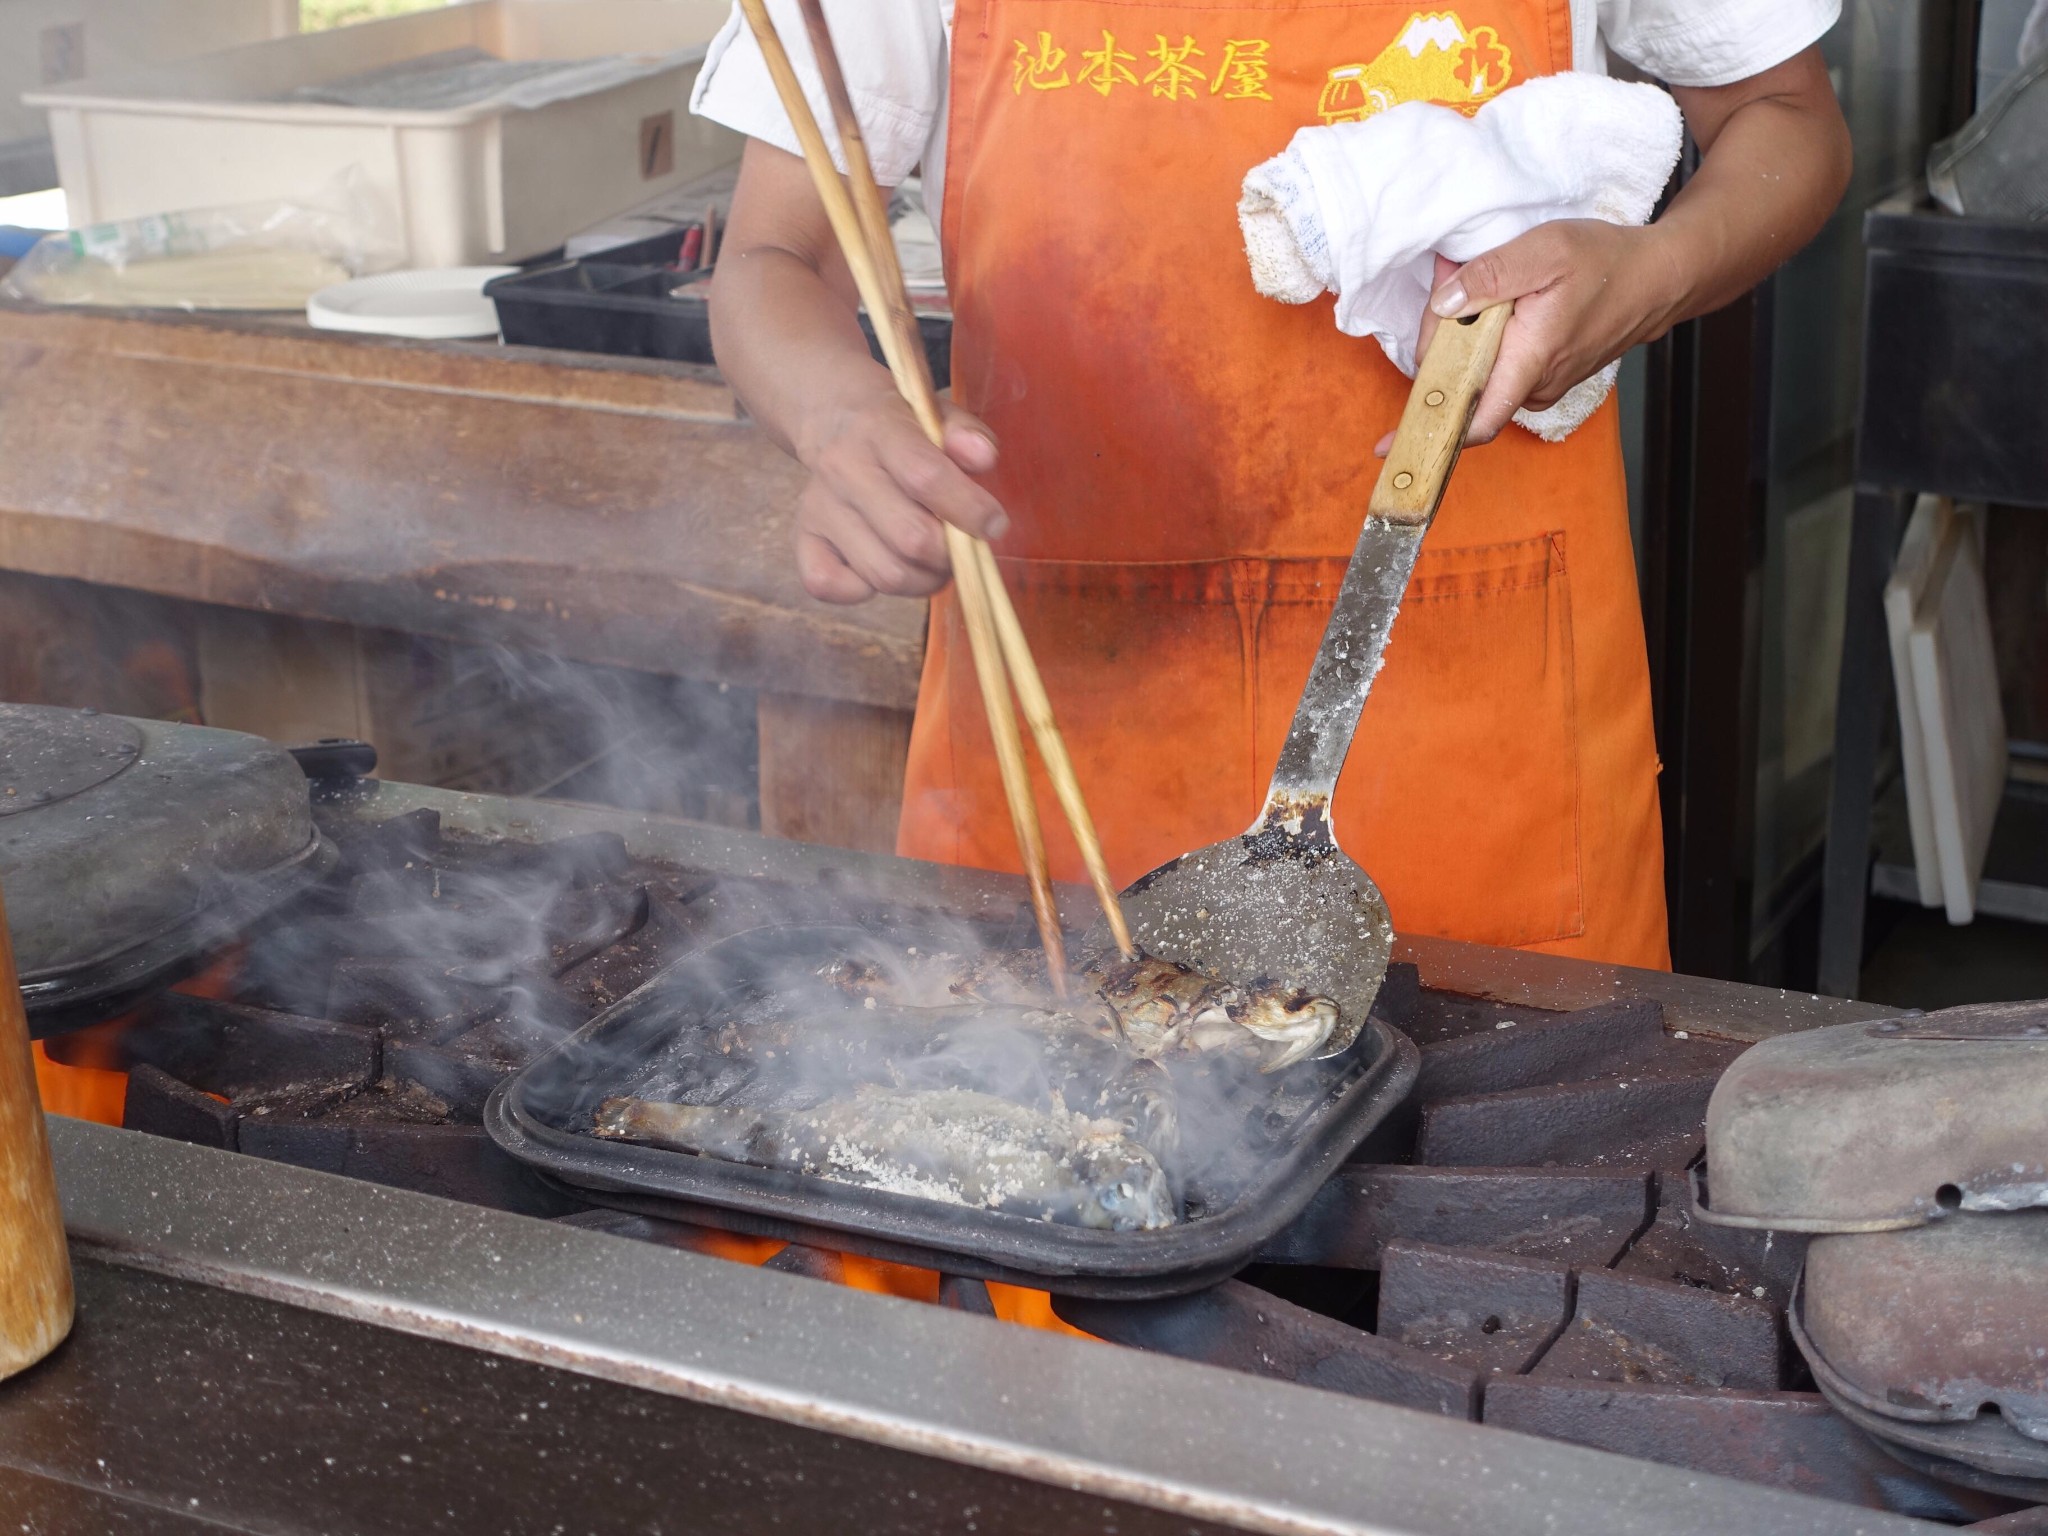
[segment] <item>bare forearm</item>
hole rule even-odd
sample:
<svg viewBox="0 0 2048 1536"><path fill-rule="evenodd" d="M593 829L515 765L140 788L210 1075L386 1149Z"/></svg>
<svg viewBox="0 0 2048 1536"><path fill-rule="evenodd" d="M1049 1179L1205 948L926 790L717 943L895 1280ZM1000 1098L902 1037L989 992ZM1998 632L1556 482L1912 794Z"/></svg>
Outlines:
<svg viewBox="0 0 2048 1536"><path fill-rule="evenodd" d="M1762 281L1814 237L1836 207L1847 184L1851 154L1848 134L1817 55L1810 52L1780 68L1790 77L1771 87L1766 76L1758 93L1732 107L1712 92L1681 89L1673 91L1705 150L1699 167L1651 231L1671 271L1669 324L1718 309Z"/></svg>
<svg viewBox="0 0 2048 1536"><path fill-rule="evenodd" d="M710 300L714 349L725 378L754 419L786 450L802 461L831 418L894 392L888 371L873 360L857 320L851 293L840 293L817 268L787 249L762 243L726 253L720 260Z"/></svg>

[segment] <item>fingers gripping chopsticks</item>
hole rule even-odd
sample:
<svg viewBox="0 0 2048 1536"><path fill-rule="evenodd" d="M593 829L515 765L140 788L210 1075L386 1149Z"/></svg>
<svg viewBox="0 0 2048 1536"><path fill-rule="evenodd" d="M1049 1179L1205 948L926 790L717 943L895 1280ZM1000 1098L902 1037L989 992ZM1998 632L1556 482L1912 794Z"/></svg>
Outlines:
<svg viewBox="0 0 2048 1536"><path fill-rule="evenodd" d="M1064 946L1047 868L1043 838L1010 694L1013 685L1063 811L1069 822L1112 935L1126 957L1136 953L1089 814L1042 681L989 545L948 523L944 533L1005 792L1031 892L1033 909L1055 987L1064 992ZM799 0L846 164L843 182L763 0L741 0L826 211L900 392L933 445L943 447L944 423L888 225L886 205L873 173L820 0Z"/></svg>

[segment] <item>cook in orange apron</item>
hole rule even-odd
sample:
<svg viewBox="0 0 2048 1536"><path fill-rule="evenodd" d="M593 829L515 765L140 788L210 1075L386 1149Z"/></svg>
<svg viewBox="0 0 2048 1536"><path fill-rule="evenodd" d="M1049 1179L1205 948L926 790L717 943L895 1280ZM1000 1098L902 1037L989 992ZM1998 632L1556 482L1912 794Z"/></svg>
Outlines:
<svg viewBox="0 0 2048 1536"><path fill-rule="evenodd" d="M1177 0L958 0L942 223L955 316L953 393L997 432L1002 462L987 483L1012 515L999 555L1119 882L1248 826L1256 812L1358 531L1378 465L1372 445L1397 422L1408 383L1373 344L1336 333L1328 302L1286 307L1254 293L1234 215L1241 178L1305 125L1356 118L1412 98L1475 107L1520 79L1570 67L1568 0L1456 0L1457 10L1418 11L1415 0L1203 5ZM1612 401L1563 444L1545 444L1517 427L1464 455L1414 575L1334 802L1338 838L1384 890L1397 929L1653 967L1668 965L1654 739L1615 408ZM1018 859L957 606L949 590L933 602L898 848L915 857L1014 871ZM1041 809L1056 877L1084 878L1062 818L1043 785Z"/></svg>

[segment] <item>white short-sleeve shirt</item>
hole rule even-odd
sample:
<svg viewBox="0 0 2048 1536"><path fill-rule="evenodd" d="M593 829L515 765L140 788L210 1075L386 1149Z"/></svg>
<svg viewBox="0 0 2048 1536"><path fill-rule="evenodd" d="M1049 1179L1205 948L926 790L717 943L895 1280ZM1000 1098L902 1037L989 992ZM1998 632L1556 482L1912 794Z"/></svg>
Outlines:
<svg viewBox="0 0 2048 1536"><path fill-rule="evenodd" d="M1575 69L1604 73L1608 53L1671 85L1706 87L1733 83L1779 64L1817 40L1837 20L1841 0L1571 0ZM878 181L893 186L922 165L927 202L936 221L943 174L949 46L954 0L828 0L827 14ZM753 38L737 7L711 45L690 105L701 115L796 154L800 150ZM790 50L824 134L837 146L829 112L806 46ZM767 0L780 35L800 39L805 34L797 0Z"/></svg>

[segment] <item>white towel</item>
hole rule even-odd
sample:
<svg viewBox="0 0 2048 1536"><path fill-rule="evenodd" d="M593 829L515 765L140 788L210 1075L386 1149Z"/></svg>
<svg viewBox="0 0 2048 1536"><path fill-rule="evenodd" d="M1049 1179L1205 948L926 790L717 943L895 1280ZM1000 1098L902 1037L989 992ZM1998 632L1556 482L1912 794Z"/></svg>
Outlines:
<svg viewBox="0 0 2048 1536"><path fill-rule="evenodd" d="M1639 226L1647 220L1679 156L1682 116L1669 95L1654 86L1571 72L1535 78L1503 92L1469 118L1451 108L1420 102L1399 105L1363 121L1301 129L1285 152L1247 174L1238 210L1254 284L1266 296L1297 305L1333 291L1337 327L1347 335L1375 337L1393 362L1412 378L1421 318L1434 285L1434 253L1463 263L1553 219L1586 217ZM1558 441L1591 415L1611 389L1617 368L1612 363L1542 412L1518 411L1514 420L1547 441Z"/></svg>

